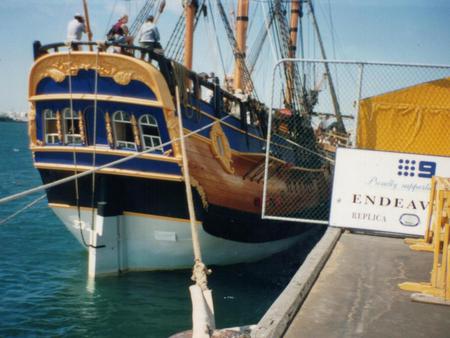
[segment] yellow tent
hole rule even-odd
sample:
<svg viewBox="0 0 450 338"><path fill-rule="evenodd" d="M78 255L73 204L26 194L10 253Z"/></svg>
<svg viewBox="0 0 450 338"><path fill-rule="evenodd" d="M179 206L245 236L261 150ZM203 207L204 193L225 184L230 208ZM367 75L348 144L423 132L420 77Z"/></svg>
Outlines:
<svg viewBox="0 0 450 338"><path fill-rule="evenodd" d="M372 97L361 100L359 108L359 120L357 132L357 144L358 148L433 155L450 156L450 78L444 78Z"/></svg>

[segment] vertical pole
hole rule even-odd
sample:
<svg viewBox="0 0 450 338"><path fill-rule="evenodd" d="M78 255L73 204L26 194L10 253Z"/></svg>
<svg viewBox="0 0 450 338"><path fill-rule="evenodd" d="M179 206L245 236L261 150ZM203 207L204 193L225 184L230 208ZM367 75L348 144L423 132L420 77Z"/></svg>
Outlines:
<svg viewBox="0 0 450 338"><path fill-rule="evenodd" d="M88 37L88 41L91 42L92 42L92 36L93 36L92 32L90 28L90 24L89 15L88 9L87 0L83 0L83 5L85 17L86 25L86 29ZM89 50L92 51L93 51L93 47L91 46L89 46Z"/></svg>
<svg viewBox="0 0 450 338"><path fill-rule="evenodd" d="M315 15L314 8L311 0L307 2L309 4L312 17L313 24L316 32L320 48L323 60L325 60L324 65L326 72L329 85L335 116L338 124L338 128L340 132L345 132L345 126L344 126L340 110L339 104L330 71L328 63L326 61L327 58L326 55L322 39Z"/></svg>
<svg viewBox="0 0 450 338"><path fill-rule="evenodd" d="M433 266L431 274L431 285L436 288L438 286L439 276L439 263L441 242L442 222L443 218L442 215L444 207L444 192L438 187L436 192L437 196L437 215L434 224L434 231L433 235L434 239L433 256Z"/></svg>
<svg viewBox="0 0 450 338"><path fill-rule="evenodd" d="M242 68L242 62L245 62L246 56L246 42L248 22L249 0L238 0L238 10L236 20L236 31L237 53L235 61L234 80L234 90L243 89L242 79L243 75Z"/></svg>
<svg viewBox="0 0 450 338"><path fill-rule="evenodd" d="M194 24L194 20L196 9L194 1L185 0L184 2L185 10L184 8L185 14L186 23L185 38L184 63L185 67L190 70L192 69L193 51L193 40Z"/></svg>
<svg viewBox="0 0 450 338"><path fill-rule="evenodd" d="M443 251L443 255L447 255L447 264L445 267L445 300L450 301L450 247L449 243L450 239L450 228L449 230L450 225L448 219L446 225L446 232L447 250ZM450 211L450 206L448 205L450 197L450 194L447 190L446 194L447 200L447 216Z"/></svg>
<svg viewBox="0 0 450 338"><path fill-rule="evenodd" d="M290 29L290 35L288 55L289 58L295 58L296 56L298 29L298 24L300 16L300 0L293 0L291 4ZM288 65L287 88L286 95L286 101L289 105L292 103L292 99L294 95L294 63L290 62Z"/></svg>
<svg viewBox="0 0 450 338"><path fill-rule="evenodd" d="M357 105L355 117L354 122L354 131L352 139L352 147L356 149L357 136L359 121L359 116L360 104L362 93L363 73L364 68L364 64L362 63L360 64L359 65L359 75L358 86L357 101Z"/></svg>

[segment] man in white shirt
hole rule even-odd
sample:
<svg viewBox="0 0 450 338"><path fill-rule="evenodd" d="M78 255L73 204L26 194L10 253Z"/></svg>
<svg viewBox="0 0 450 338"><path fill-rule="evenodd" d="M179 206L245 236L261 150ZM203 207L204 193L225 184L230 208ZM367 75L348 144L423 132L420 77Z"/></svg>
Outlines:
<svg viewBox="0 0 450 338"><path fill-rule="evenodd" d="M84 23L84 19L82 15L78 13L76 13L74 17L69 23L67 29L67 42L74 43L80 42L82 37L82 33L86 33L86 27ZM78 50L79 47L76 45L72 45L73 50Z"/></svg>
<svg viewBox="0 0 450 338"><path fill-rule="evenodd" d="M145 23L142 26L138 34L138 40L142 48L146 48L152 50L152 51L156 48L160 49L161 47L160 42L159 44L160 37L158 29L154 23L154 18L151 14L147 19ZM142 51L141 55L141 59L144 59L146 53Z"/></svg>

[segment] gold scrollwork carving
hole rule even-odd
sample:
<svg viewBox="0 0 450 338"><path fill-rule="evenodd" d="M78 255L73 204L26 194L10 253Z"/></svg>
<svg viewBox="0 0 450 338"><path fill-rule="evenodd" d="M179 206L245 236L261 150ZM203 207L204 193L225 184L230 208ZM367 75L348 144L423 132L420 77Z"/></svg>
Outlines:
<svg viewBox="0 0 450 338"><path fill-rule="evenodd" d="M176 118L174 111L170 110L164 110L165 117L167 125L167 127L171 140L178 139L180 135L177 116ZM182 157L181 153L181 149L180 142L176 141L172 143L173 152L175 157L177 158L181 158Z"/></svg>
<svg viewBox="0 0 450 338"><path fill-rule="evenodd" d="M58 110L56 113L57 120L56 123L58 136L59 142L63 142L62 122L62 116L60 111Z"/></svg>
<svg viewBox="0 0 450 338"><path fill-rule="evenodd" d="M34 102L30 105L30 109L28 115L28 130L30 141L30 146L32 146L36 145L37 141L36 122L36 110Z"/></svg>
<svg viewBox="0 0 450 338"><path fill-rule="evenodd" d="M107 134L107 140L110 147L113 147L114 144L112 132L111 120L108 112L106 112L105 115L105 123Z"/></svg>
<svg viewBox="0 0 450 338"><path fill-rule="evenodd" d="M197 191L198 192L202 202L203 207L206 209L208 206L207 197L206 199L206 194L203 188L200 184L195 178L191 176L190 179L192 187L194 187Z"/></svg>
<svg viewBox="0 0 450 338"><path fill-rule="evenodd" d="M81 110L78 113L79 118L78 122L79 126L80 136L83 144L87 144L85 129L84 116L84 115Z"/></svg>
<svg viewBox="0 0 450 338"><path fill-rule="evenodd" d="M133 133L134 139L136 145L139 146L141 145L139 134L139 130L138 128L136 119L134 115L132 113L131 117L131 121Z"/></svg>
<svg viewBox="0 0 450 338"><path fill-rule="evenodd" d="M61 83L59 82L63 82L66 77L66 75L61 71L55 68L49 68L47 71L48 75L56 82Z"/></svg>
<svg viewBox="0 0 450 338"><path fill-rule="evenodd" d="M131 82L133 75L131 72L119 71L113 75L113 78L115 82L121 85L127 85Z"/></svg>
<svg viewBox="0 0 450 338"><path fill-rule="evenodd" d="M219 123L217 123L212 127L210 132L211 144L211 149L213 154L218 160L222 166L228 173L233 174L235 169L232 166L232 158L231 149L228 140Z"/></svg>

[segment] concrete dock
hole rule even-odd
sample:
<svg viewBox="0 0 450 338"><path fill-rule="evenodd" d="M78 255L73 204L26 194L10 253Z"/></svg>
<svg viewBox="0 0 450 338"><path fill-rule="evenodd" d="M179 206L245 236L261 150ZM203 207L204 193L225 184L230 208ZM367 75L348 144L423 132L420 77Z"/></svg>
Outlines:
<svg viewBox="0 0 450 338"><path fill-rule="evenodd" d="M410 297L411 293L399 289L398 284L407 281L424 282L429 281L433 255L429 253L411 251L403 239L359 234L341 233L340 229L330 228L284 291L253 330L252 337L284 337L288 338L317 337L450 337L450 307L413 302Z"/></svg>

